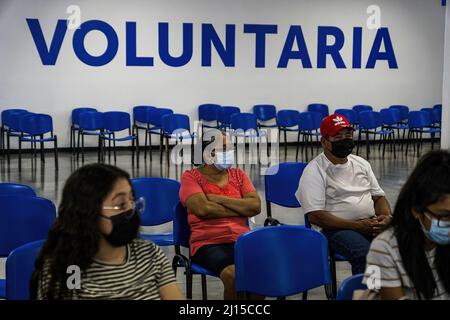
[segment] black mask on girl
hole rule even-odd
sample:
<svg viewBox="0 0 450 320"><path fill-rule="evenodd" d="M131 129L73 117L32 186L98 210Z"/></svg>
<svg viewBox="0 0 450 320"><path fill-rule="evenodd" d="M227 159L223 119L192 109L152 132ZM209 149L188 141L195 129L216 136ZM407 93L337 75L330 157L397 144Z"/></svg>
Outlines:
<svg viewBox="0 0 450 320"><path fill-rule="evenodd" d="M335 156L339 158L345 158L352 153L352 151L355 145L353 139L349 138L341 140L338 141L332 142L331 141L332 147L331 153Z"/></svg>
<svg viewBox="0 0 450 320"><path fill-rule="evenodd" d="M140 222L140 218L138 213L133 209L132 209L119 214L108 218L111 220L113 227L112 232L108 235L104 235L105 238L112 246L117 247L123 246L128 244L138 236L139 232Z"/></svg>

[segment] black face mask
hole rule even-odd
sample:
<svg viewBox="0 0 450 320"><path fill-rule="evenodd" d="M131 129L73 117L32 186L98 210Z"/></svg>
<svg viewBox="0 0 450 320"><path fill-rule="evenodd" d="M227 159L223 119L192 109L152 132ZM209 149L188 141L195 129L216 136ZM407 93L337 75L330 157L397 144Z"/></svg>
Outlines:
<svg viewBox="0 0 450 320"><path fill-rule="evenodd" d="M339 158L345 158L352 153L352 151L355 145L353 139L349 138L341 140L338 141L332 142L331 141L332 147L331 153L335 156Z"/></svg>
<svg viewBox="0 0 450 320"><path fill-rule="evenodd" d="M133 209L129 210L109 218L107 218L111 220L113 227L112 232L108 235L104 235L105 238L112 246L117 247L123 246L128 244L138 236L140 224L140 218L138 213Z"/></svg>

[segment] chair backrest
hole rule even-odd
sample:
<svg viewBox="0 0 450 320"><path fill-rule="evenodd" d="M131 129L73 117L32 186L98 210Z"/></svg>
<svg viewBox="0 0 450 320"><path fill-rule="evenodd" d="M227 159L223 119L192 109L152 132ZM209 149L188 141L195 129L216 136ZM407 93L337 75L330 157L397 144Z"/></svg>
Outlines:
<svg viewBox="0 0 450 320"><path fill-rule="evenodd" d="M137 106L133 107L133 120L135 125L137 121L138 122L148 124L150 124L152 118L154 113L156 112L156 107L151 106L147 106L141 105L142 106Z"/></svg>
<svg viewBox="0 0 450 320"><path fill-rule="evenodd" d="M89 112L84 112L79 115L79 128L83 130L93 131L97 130L101 130L105 128L104 121L104 114L101 112L97 112L91 111Z"/></svg>
<svg viewBox="0 0 450 320"><path fill-rule="evenodd" d="M6 256L14 249L26 243L42 239L46 239L50 228L54 222L56 217L56 209L54 205L50 200L38 197L22 196L0 196L0 256Z"/></svg>
<svg viewBox="0 0 450 320"><path fill-rule="evenodd" d="M356 290L363 290L367 289L367 286L362 283L363 278L365 274L356 274L344 280L338 290L336 300L352 300L353 296L353 292Z"/></svg>
<svg viewBox="0 0 450 320"><path fill-rule="evenodd" d="M427 127L431 125L431 117L429 113L425 111L410 111L408 115L408 125L410 129L418 129Z"/></svg>
<svg viewBox="0 0 450 320"><path fill-rule="evenodd" d="M235 245L235 259L236 291L241 292L250 292L271 297L283 297L306 291L327 284L331 283L327 240L324 235L319 232L300 226L282 226L259 228L240 236Z"/></svg>
<svg viewBox="0 0 450 320"><path fill-rule="evenodd" d="M295 208L301 206L295 195L298 188L299 182L307 163L291 162L287 162L271 166L267 170L264 177L265 189L265 197L267 202L274 203L281 206Z"/></svg>
<svg viewBox="0 0 450 320"><path fill-rule="evenodd" d="M375 129L382 126L382 120L381 115L379 112L371 111L364 111L359 113L359 123L360 129Z"/></svg>
<svg viewBox="0 0 450 320"><path fill-rule="evenodd" d="M284 127L286 128L291 127L298 126L299 120L299 112L296 110L279 110L277 114L277 122L279 127Z"/></svg>
<svg viewBox="0 0 450 320"><path fill-rule="evenodd" d="M9 121L10 117L15 115L18 114L24 113L28 113L28 111L24 109L6 109L1 112L1 122L3 126L9 126Z"/></svg>
<svg viewBox="0 0 450 320"><path fill-rule="evenodd" d="M401 123L401 117L400 112L398 109L392 108L385 108L380 110L380 114L382 119L382 123L385 125L391 125L398 124L400 121Z"/></svg>
<svg viewBox="0 0 450 320"><path fill-rule="evenodd" d="M436 123L441 123L442 121L442 108L433 108L433 122Z"/></svg>
<svg viewBox="0 0 450 320"><path fill-rule="evenodd" d="M263 104L259 104L261 105L254 105L253 108L253 112L256 116L258 120L263 121L267 121L276 118L276 107L273 105Z"/></svg>
<svg viewBox="0 0 450 320"><path fill-rule="evenodd" d="M23 116L20 121L20 127L21 131L28 134L33 136L36 135L42 135L53 131L53 127L52 116L45 114L36 114L30 113Z"/></svg>
<svg viewBox="0 0 450 320"><path fill-rule="evenodd" d="M442 104L437 104L433 106L433 109L440 109L438 110L442 111Z"/></svg>
<svg viewBox="0 0 450 320"><path fill-rule="evenodd" d="M141 224L145 226L154 226L169 222L173 220L173 209L179 200L179 195L180 183L175 180L163 178L136 178L131 180L133 187L136 199L143 197L145 200L145 205L144 212L141 216Z"/></svg>
<svg viewBox="0 0 450 320"><path fill-rule="evenodd" d="M329 110L328 105L319 103L308 104L307 110L311 112L318 112L322 114L322 118L329 116Z"/></svg>
<svg viewBox="0 0 450 320"><path fill-rule="evenodd" d="M15 183L0 183L0 196L27 196L34 197L37 195L31 186Z"/></svg>
<svg viewBox="0 0 450 320"><path fill-rule="evenodd" d="M241 130L245 131L251 129L257 130L257 116L251 113L236 113L231 116L231 129L236 130Z"/></svg>
<svg viewBox="0 0 450 320"><path fill-rule="evenodd" d="M323 114L319 112L311 111L307 111L309 112L303 112L299 114L299 126L300 130L305 131L311 131L319 129L320 127L321 122L323 118Z"/></svg>
<svg viewBox="0 0 450 320"><path fill-rule="evenodd" d="M20 132L22 132L21 123L22 125L22 119L27 116L30 115L35 114L27 111L19 111L17 112L12 112L8 113L5 115L3 124L13 131Z"/></svg>
<svg viewBox="0 0 450 320"><path fill-rule="evenodd" d="M369 105L356 105L351 108L357 113L357 114L364 111L373 111L373 107Z"/></svg>
<svg viewBox="0 0 450 320"><path fill-rule="evenodd" d="M72 124L74 124L79 125L80 117L81 114L85 112L96 112L97 110L97 109L90 107L79 107L81 108L77 108L73 109L71 114Z"/></svg>
<svg viewBox="0 0 450 320"><path fill-rule="evenodd" d="M188 216L187 209L179 201L173 208L174 213L173 220L173 230L174 246L181 246L186 248L190 247L189 241L191 232L189 224L187 214Z"/></svg>
<svg viewBox="0 0 450 320"><path fill-rule="evenodd" d="M172 109L166 108L156 108L156 112L155 112L151 115L151 119L150 123L154 126L158 128L161 128L162 126L162 118L166 115L170 114L174 114L174 112Z"/></svg>
<svg viewBox="0 0 450 320"><path fill-rule="evenodd" d="M104 121L104 125L105 129L109 131L116 132L122 131L127 129L131 129L130 118L130 114L126 112L118 111L111 111L109 112L105 112L103 113Z"/></svg>
<svg viewBox="0 0 450 320"><path fill-rule="evenodd" d="M161 124L163 131L168 134L173 134L174 132L189 131L190 133L190 125L189 118L187 115L181 114L167 114L162 117Z"/></svg>
<svg viewBox="0 0 450 320"><path fill-rule="evenodd" d="M220 112L221 106L217 104L203 104L198 106L198 116L199 120L210 121L218 121Z"/></svg>
<svg viewBox="0 0 450 320"><path fill-rule="evenodd" d="M404 105L392 105L388 108L391 108L399 110L400 112L401 121L403 121L408 119L409 107Z"/></svg>
<svg viewBox="0 0 450 320"><path fill-rule="evenodd" d="M351 125L353 125L357 123L357 113L352 109L336 109L334 112L334 114L338 114L344 116L348 120Z"/></svg>
<svg viewBox="0 0 450 320"><path fill-rule="evenodd" d="M423 107L425 108L421 108L420 111L424 111L424 112L428 113L430 124L431 124L435 123L434 118L435 120L434 113L434 109L429 107Z"/></svg>
<svg viewBox="0 0 450 320"><path fill-rule="evenodd" d="M241 112L239 107L231 106L222 106L219 113L219 121L220 123L228 126L229 125L231 125L231 116L234 114L239 113Z"/></svg>
<svg viewBox="0 0 450 320"><path fill-rule="evenodd" d="M35 261L44 243L44 240L40 240L25 244L13 250L9 255L6 261L6 300L30 300L29 289L29 285L32 274L35 268Z"/></svg>

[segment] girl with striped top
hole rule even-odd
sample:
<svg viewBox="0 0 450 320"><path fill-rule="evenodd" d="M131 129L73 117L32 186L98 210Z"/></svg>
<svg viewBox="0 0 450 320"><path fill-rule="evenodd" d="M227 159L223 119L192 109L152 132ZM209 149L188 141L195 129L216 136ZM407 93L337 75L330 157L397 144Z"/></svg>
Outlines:
<svg viewBox="0 0 450 320"><path fill-rule="evenodd" d="M379 292L381 299L427 299L450 300L450 153L446 151L434 151L424 156L414 170L399 195L395 209L391 226L372 242L367 258L367 266L363 281L371 290Z"/></svg>
<svg viewBox="0 0 450 320"><path fill-rule="evenodd" d="M140 220L139 214L142 212L143 206L140 200L135 201L128 173L116 167L100 164L92 164L80 168L69 177L64 187L57 220L50 230L49 235L37 259L30 285L31 297L37 299L184 299L175 281L171 265L161 249L151 242L138 239Z"/></svg>

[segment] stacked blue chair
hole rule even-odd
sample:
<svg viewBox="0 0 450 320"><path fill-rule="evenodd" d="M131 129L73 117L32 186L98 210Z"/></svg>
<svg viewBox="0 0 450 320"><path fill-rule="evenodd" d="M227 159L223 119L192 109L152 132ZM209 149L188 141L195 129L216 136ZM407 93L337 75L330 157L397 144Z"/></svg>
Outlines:
<svg viewBox="0 0 450 320"><path fill-rule="evenodd" d="M165 139L166 151L166 156L167 164L170 165L169 156L169 139L175 139L177 144L183 142L183 140L191 140L191 161L192 159L195 134L191 133L189 117L183 114L167 114L162 117L162 134ZM160 162L162 162L162 150L161 148L160 157Z"/></svg>
<svg viewBox="0 0 450 320"><path fill-rule="evenodd" d="M14 195L0 195L0 257L7 257L12 251L20 246L30 242L47 238L47 235L56 218L56 209L53 203L49 200L42 198L30 196ZM0 283L0 298L5 298L5 283L3 279Z"/></svg>
<svg viewBox="0 0 450 320"><path fill-rule="evenodd" d="M334 112L334 114L338 114L343 116L348 120L350 124L354 127L358 124L357 118L357 114L355 110L351 109L336 109Z"/></svg>
<svg viewBox="0 0 450 320"><path fill-rule="evenodd" d="M383 128L385 129L389 129L394 131L394 137L395 135L395 130L397 130L398 134L398 140L400 140L400 130L405 130L405 128L406 124L402 123L401 119L401 115L399 109L391 108L385 108L380 110L381 118L382 116Z"/></svg>
<svg viewBox="0 0 450 320"><path fill-rule="evenodd" d="M417 156L420 156L420 151L422 147L423 138L423 134L440 134L441 132L440 128L432 128L432 119L430 113L423 111L410 111L408 117L408 123L409 129L408 136L408 140L406 148L406 155L408 152L409 146L413 139L417 142L417 147L413 142L414 147L417 151ZM434 147L434 140L432 140L432 150Z"/></svg>
<svg viewBox="0 0 450 320"><path fill-rule="evenodd" d="M198 110L198 115L199 121L202 121L202 129L205 128L219 128L219 118L221 107L221 105L208 103L209 104L205 104L199 105Z"/></svg>
<svg viewBox="0 0 450 320"><path fill-rule="evenodd" d="M237 139L242 138L244 142L244 147L247 140L255 146L256 144L256 151L259 156L259 147L258 138L265 133L258 130L257 118L255 114L249 113L236 113L231 116L231 125L232 135L235 139L236 146L239 143ZM254 152L252 148L250 146L250 152ZM234 154L238 157L238 151ZM240 150L238 147L236 150Z"/></svg>
<svg viewBox="0 0 450 320"><path fill-rule="evenodd" d="M98 136L98 162L102 161L101 160L102 142L102 136L104 133L104 117L103 113L94 111L90 111L88 112L84 112L79 115L78 128L77 127L78 135L77 146L77 150L80 150L80 136L81 138L81 149L82 159L83 163L85 154L84 152L85 140L85 136ZM79 158L79 152L77 152L77 161Z"/></svg>
<svg viewBox="0 0 450 320"><path fill-rule="evenodd" d="M0 183L0 196L4 196L9 195L13 196L17 195L24 196L28 196L35 197L36 195L35 191L30 186L16 183L11 183L3 182L5 183Z"/></svg>
<svg viewBox="0 0 450 320"><path fill-rule="evenodd" d="M435 123L437 127L439 127L441 126L442 118L442 104L437 104L433 106L433 118Z"/></svg>
<svg viewBox="0 0 450 320"><path fill-rule="evenodd" d="M144 130L145 134L145 139L144 148L145 146L144 159L148 158L147 157L147 151L150 150L150 159L152 159L151 144L151 133L155 128L151 122L155 117L157 112L157 108L152 106L135 106L133 109L133 127L137 136L139 136L139 130ZM150 144L147 142L150 141Z"/></svg>
<svg viewBox="0 0 450 320"><path fill-rule="evenodd" d="M373 111L373 107L369 105L356 105L352 107L352 111L353 109L356 113L356 124L359 125L359 113L360 113L364 111Z"/></svg>
<svg viewBox="0 0 450 320"><path fill-rule="evenodd" d="M319 232L300 226L276 226L256 229L240 236L235 245L235 258L236 290L240 296L250 293L282 299L295 294L303 293L303 300L307 300L307 291L324 285L327 297L332 298L326 287L331 281L328 257L328 246L327 239Z"/></svg>
<svg viewBox="0 0 450 320"><path fill-rule="evenodd" d="M40 143L41 157L41 162L45 162L44 151L44 143L49 142L53 142L53 148L55 165L55 169L58 170L58 150L57 137L53 131L53 121L51 116L46 114L27 114L21 118L20 126L22 131L22 133L19 139L19 168L21 168L21 160L22 142L30 142L32 146L33 144Z"/></svg>
<svg viewBox="0 0 450 320"><path fill-rule="evenodd" d="M173 221L173 208L179 201L179 195L180 183L175 180L163 178L136 178L131 180L136 199L140 198L144 198L145 202L145 206L143 214L141 214L141 226L158 226ZM174 245L173 236L173 232L167 233L141 233L141 238L151 241L160 246L165 246Z"/></svg>
<svg viewBox="0 0 450 320"><path fill-rule="evenodd" d="M323 119L323 114L318 112L308 111L299 114L299 130L297 140L296 161L298 161L298 155L300 140L300 135L304 136L303 137L302 146L302 154L305 150L306 160L308 162L308 146L312 147L311 148L311 156L313 156L313 137L316 137L317 144L319 141L320 133L319 131L322 119Z"/></svg>
<svg viewBox="0 0 450 320"><path fill-rule="evenodd" d="M162 152L163 146L164 135L162 125L162 119L165 115L172 114L175 112L171 109L167 108L160 108L158 107L154 113L151 113L151 117L150 124L153 126L148 130L149 140L149 144L151 147L152 143L152 135L156 135L159 136L160 144L160 152ZM150 156L152 157L151 153Z"/></svg>
<svg viewBox="0 0 450 320"><path fill-rule="evenodd" d="M2 155L3 156L7 150L5 144L6 140L5 135L10 129L10 124L11 126L10 120L12 116L13 118L15 114L25 113L29 111L22 109L6 109L1 112L1 116L0 137L0 147Z"/></svg>
<svg viewBox="0 0 450 320"><path fill-rule="evenodd" d="M353 294L355 290L366 290L367 286L362 283L363 277L364 279L364 274L358 274L350 277L344 280L341 285L337 293L336 301L337 300L352 300L353 298Z"/></svg>
<svg viewBox="0 0 450 320"><path fill-rule="evenodd" d="M392 105L388 108L391 109L398 110L400 118L399 124L398 122L396 126L397 127L398 141L402 140L402 143L406 138L406 132L408 129L408 121L409 107L404 105ZM402 130L402 137L400 140L400 130ZM402 150L403 150L403 142L401 146Z"/></svg>
<svg viewBox="0 0 450 320"><path fill-rule="evenodd" d="M173 259L172 266L175 272L179 266L185 268L186 280L186 295L187 299L192 299L192 289L193 275L197 274L201 275L202 293L202 299L207 301L207 293L206 276L219 277L211 271L204 268L197 264L192 262L189 253L189 258L181 253L181 248L187 248L189 251L190 245L189 241L191 232L188 222L186 209L180 202L174 207L173 228L173 233L175 249L175 255Z"/></svg>
<svg viewBox="0 0 450 320"><path fill-rule="evenodd" d="M278 127L276 121L277 119L276 107L273 105L264 104L260 104L258 105L254 105L253 108L253 114L257 117L258 123L258 127L261 128L276 128ZM276 122L274 124L267 124L266 122L270 121L273 120Z"/></svg>
<svg viewBox="0 0 450 320"><path fill-rule="evenodd" d="M138 136L133 132L130 119L130 115L126 112L114 111L103 113L104 123L104 128L105 132L101 135L102 143L102 149L105 142L109 141L108 156L110 162L110 156L111 142L113 143L114 161L115 163L117 161L116 150L116 142L128 141L132 141L132 163L134 166L135 156L136 155L137 168L139 165L139 143ZM127 135L122 137L116 137L116 133L120 132L123 131L127 131Z"/></svg>
<svg viewBox="0 0 450 320"><path fill-rule="evenodd" d="M280 110L277 114L277 120L279 131L284 133L284 147L285 159L287 156L287 132L299 132L299 115L300 113L296 110ZM280 137L280 143L281 141L281 135ZM298 143L297 148L298 150Z"/></svg>
<svg viewBox="0 0 450 320"><path fill-rule="evenodd" d="M328 116L329 116L329 110L328 105L324 104L316 103L312 103L314 104L309 104L307 108L307 111L312 112L317 112L321 114L322 115L322 119Z"/></svg>
<svg viewBox="0 0 450 320"><path fill-rule="evenodd" d="M359 129L357 149L357 154L359 154L359 149L361 141L362 134L366 134L366 140L367 160L370 156L370 151L369 142L371 133L376 139L377 135L383 138L383 156L384 158L386 142L391 142L391 149L394 153L395 158L394 131L391 129L383 129L383 122L381 114L379 112L369 111L365 111L360 113L359 114Z"/></svg>
<svg viewBox="0 0 450 320"><path fill-rule="evenodd" d="M30 281L35 268L35 262L40 251L44 243L44 240L39 240L20 246L12 251L7 258L6 263L6 294L5 296L7 300L30 300L29 287Z"/></svg>
<svg viewBox="0 0 450 320"><path fill-rule="evenodd" d="M6 152L8 163L10 163L10 137L14 137L19 138L23 133L21 127L21 118L31 113L27 111L22 109L9 109L11 110L6 110L2 112L2 124L4 133L7 137L2 140L4 145L6 140L6 147L4 146L4 149Z"/></svg>
<svg viewBox="0 0 450 320"><path fill-rule="evenodd" d="M97 109L90 107L79 107L81 108L76 108L72 110L71 117L70 139L70 148L72 149L72 153L75 153L75 147L76 141L75 143L76 132L78 131L80 119L80 115L85 112L95 112L98 110Z"/></svg>
<svg viewBox="0 0 450 320"><path fill-rule="evenodd" d="M219 113L219 128L230 128L231 124L231 116L234 114L239 113L241 112L239 107L231 106L222 106Z"/></svg>

